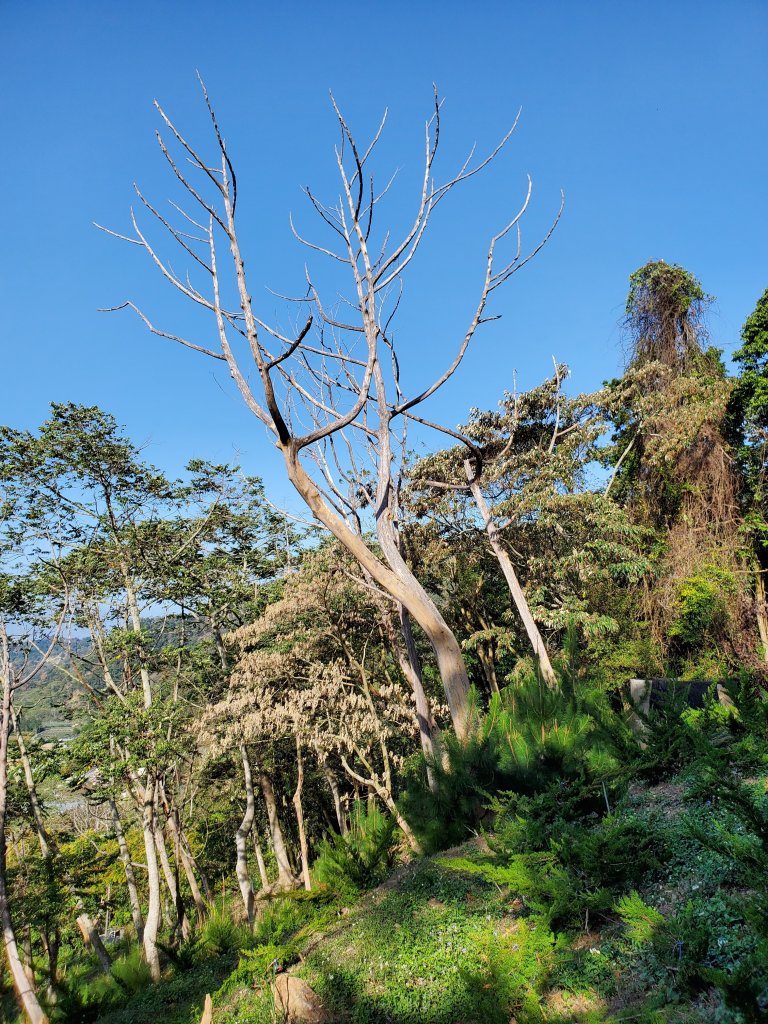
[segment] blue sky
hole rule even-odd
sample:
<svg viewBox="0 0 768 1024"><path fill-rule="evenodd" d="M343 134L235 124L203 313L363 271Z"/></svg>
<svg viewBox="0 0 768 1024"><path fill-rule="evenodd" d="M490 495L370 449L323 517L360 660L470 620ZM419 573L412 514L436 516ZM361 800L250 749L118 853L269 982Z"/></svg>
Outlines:
<svg viewBox="0 0 768 1024"><path fill-rule="evenodd" d="M241 231L254 293L266 317L276 309L268 290L300 292L305 254L290 236L289 210L309 229L312 225L300 185L334 199L334 122L327 95L330 87L359 137L371 133L386 105L390 116L381 149L381 169L402 168L387 209L396 225L409 215L434 80L443 96L444 169L447 174L474 140L485 150L505 131L522 105L522 119L507 151L490 173L444 205L408 284L398 334L409 389L428 383L465 326L478 288L486 239L519 204L530 172L535 190L524 237L533 244L558 208L561 187L567 196L563 219L546 249L493 302L502 319L484 330L461 373L425 413L452 425L465 420L469 406L492 406L517 370L520 387L533 386L550 371L552 354L572 365L572 389L587 391L621 370L623 357L620 325L629 274L649 258L686 265L717 298L710 319L712 341L729 352L737 346L740 326L768 284L768 61L768 2L465 3L239 3L221 9L202 3L4 2L2 19L3 245L0 254L0 338L3 372L1 421L32 429L45 418L50 400L98 404L113 413L157 465L176 472L190 456L241 460L248 470L263 475L276 502L287 501L289 491L264 432L243 408L222 366L150 336L129 313L102 315L96 310L133 298L170 331L186 326L188 315L136 250L96 231L93 221L126 231L134 179L159 204L172 190L154 140L156 97L195 141L209 140L194 69L205 77L239 173L243 213Z"/></svg>

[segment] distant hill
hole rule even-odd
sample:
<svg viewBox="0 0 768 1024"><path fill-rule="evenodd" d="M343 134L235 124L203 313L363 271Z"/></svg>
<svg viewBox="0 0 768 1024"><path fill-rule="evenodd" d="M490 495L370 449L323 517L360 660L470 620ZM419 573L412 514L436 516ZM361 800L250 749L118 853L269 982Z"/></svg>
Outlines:
<svg viewBox="0 0 768 1024"><path fill-rule="evenodd" d="M17 710L21 715L24 731L35 735L44 740L65 740L73 738L86 717L89 698L81 684L74 678L69 668L69 656L61 652L55 652L32 680L18 691L14 699ZM182 622L179 616L146 618L142 622L143 629L150 635L153 649L158 650L179 644L181 640ZM101 674L90 640L86 637L73 639L70 645L76 657L77 672L97 691L104 690ZM206 631L199 624L186 620L182 624L187 643L194 643L206 636ZM39 662L41 656L33 652L27 664L32 667Z"/></svg>

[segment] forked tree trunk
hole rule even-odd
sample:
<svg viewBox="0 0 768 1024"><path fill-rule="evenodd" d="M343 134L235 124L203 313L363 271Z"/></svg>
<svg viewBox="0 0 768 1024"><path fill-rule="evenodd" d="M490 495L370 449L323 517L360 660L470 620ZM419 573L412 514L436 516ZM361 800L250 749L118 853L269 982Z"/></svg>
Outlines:
<svg viewBox="0 0 768 1024"><path fill-rule="evenodd" d="M124 871L127 886L132 918L137 939L140 944L143 940L144 922L133 865L115 799L110 798L109 802L112 818L114 832L118 843L119 855Z"/></svg>
<svg viewBox="0 0 768 1024"><path fill-rule="evenodd" d="M260 771L259 776L260 784L266 807L271 839L278 870L278 876L277 885L279 889L287 890L295 887L296 881L292 868L279 819L278 811L271 779L264 771Z"/></svg>
<svg viewBox="0 0 768 1024"><path fill-rule="evenodd" d="M403 833L409 846L413 852L419 854L423 852L420 844L412 829L399 810L390 791L373 777L369 779L364 778L351 767L346 758L342 756L341 760L345 770L351 778L368 789L368 808L369 814L372 809L371 799L377 795L395 820Z"/></svg>
<svg viewBox="0 0 768 1024"><path fill-rule="evenodd" d="M255 801L251 768L246 746L242 742L240 749L244 774L244 786L246 798L246 806L243 818L237 830L235 838L236 850L236 874L245 910L249 929L253 926L254 912L254 894L249 871L247 851L247 841L252 829L255 815Z"/></svg>
<svg viewBox="0 0 768 1024"><path fill-rule="evenodd" d="M554 689L558 688L558 681L552 666L542 638L531 612L509 556L500 539L497 528L484 497L470 460L466 460L464 466L471 493L480 512L489 541L507 582L515 607L522 621L539 666L542 677L549 688Z"/></svg>
<svg viewBox="0 0 768 1024"><path fill-rule="evenodd" d="M311 890L311 880L310 876L308 848L302 804L302 795L304 772L300 738L297 733L295 738L297 767L297 786L292 800L296 815L300 844L301 870L304 886L307 891Z"/></svg>

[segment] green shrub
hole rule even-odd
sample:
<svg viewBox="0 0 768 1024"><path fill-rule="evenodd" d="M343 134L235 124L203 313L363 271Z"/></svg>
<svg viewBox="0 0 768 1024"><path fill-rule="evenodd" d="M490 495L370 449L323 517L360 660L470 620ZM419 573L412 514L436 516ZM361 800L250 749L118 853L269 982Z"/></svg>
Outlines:
<svg viewBox="0 0 768 1024"><path fill-rule="evenodd" d="M478 827L489 805L497 813L504 810L498 798L501 793L530 797L556 790L560 799L570 799L583 809L588 805L595 807L604 802L603 786L615 783L624 773L623 765L634 755L637 746L624 720L612 710L604 692L564 674L559 689L551 689L535 674L493 696L473 735L463 744L448 735L443 742L442 756L432 765L436 791L429 789L423 772L411 777L400 806L428 852L464 841Z"/></svg>
<svg viewBox="0 0 768 1024"><path fill-rule="evenodd" d="M129 996L135 995L147 988L152 984L150 969L143 957L141 947L135 947L128 955L114 962L111 969L112 976L117 982L121 989Z"/></svg>
<svg viewBox="0 0 768 1024"><path fill-rule="evenodd" d="M390 816L382 814L376 806L369 810L359 801L354 804L350 818L350 826L346 836L335 834L320 845L319 855L313 866L312 872L316 881L339 893L364 891L378 885L386 876L394 861L396 846L396 823Z"/></svg>
<svg viewBox="0 0 768 1024"><path fill-rule="evenodd" d="M639 946L646 945L650 943L659 929L665 925L665 919L657 910L644 902L637 892L634 890L617 901L615 909L625 927L627 935L633 944Z"/></svg>
<svg viewBox="0 0 768 1024"><path fill-rule="evenodd" d="M223 907L214 909L204 923L202 927L200 936L202 944L212 953L218 955L237 951L243 946L247 945L250 940L250 936L246 927L235 923Z"/></svg>

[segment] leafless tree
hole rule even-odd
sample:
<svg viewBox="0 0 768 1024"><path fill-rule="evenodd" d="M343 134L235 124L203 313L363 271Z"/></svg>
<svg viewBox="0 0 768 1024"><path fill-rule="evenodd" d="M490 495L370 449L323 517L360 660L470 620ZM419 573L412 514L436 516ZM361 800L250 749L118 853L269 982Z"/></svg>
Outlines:
<svg viewBox="0 0 768 1024"><path fill-rule="evenodd" d="M285 297L289 309L304 309L293 332L260 318L252 294L236 219L238 185L232 160L204 85L202 89L217 149L212 161L191 145L160 106L156 104L166 135L157 132L158 146L195 212L174 203L167 217L136 189L141 206L182 250L195 277L180 275L132 210L133 236L109 232L141 247L171 286L215 322L216 343L205 345L157 326L132 300L114 308L132 307L153 333L225 363L249 409L270 432L283 457L289 479L316 518L355 557L376 586L406 610L432 643L456 734L463 739L470 730L469 682L460 647L438 608L404 560L397 534L397 463L407 421L420 419L417 410L456 373L479 327L497 318L487 310L491 295L538 252L554 230L559 214L544 238L527 253L522 246L521 221L530 203L531 181L519 209L489 241L476 304L445 365L432 382L407 394L402 385L392 329L406 274L419 250L437 206L455 189L487 168L507 145L517 121L485 159L475 159L474 146L460 168L439 185L434 178L441 123L441 103L435 91L434 109L424 131L424 166L412 225L399 236L379 227L380 212L392 178L379 189L369 168L386 124L386 112L368 147L361 149L332 97L341 137L335 151L341 191L334 205L325 204L307 187L304 193L328 235L321 243L305 237L290 220L296 240L343 272L345 283L332 301L323 296L308 266L304 293L296 298ZM380 554L351 523L358 511L342 499L346 484L358 482L368 473L367 515L373 518ZM508 243L512 251L502 259L497 250ZM226 271L220 258L228 250Z"/></svg>

